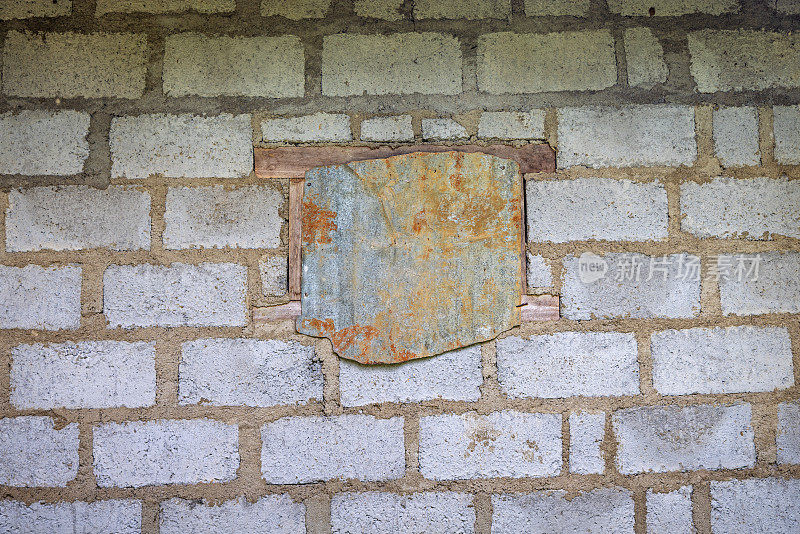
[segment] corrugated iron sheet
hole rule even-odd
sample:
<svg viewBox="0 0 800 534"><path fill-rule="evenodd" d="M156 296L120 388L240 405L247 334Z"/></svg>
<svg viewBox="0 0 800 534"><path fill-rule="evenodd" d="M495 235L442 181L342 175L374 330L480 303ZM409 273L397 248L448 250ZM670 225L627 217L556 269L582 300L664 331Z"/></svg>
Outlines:
<svg viewBox="0 0 800 534"><path fill-rule="evenodd" d="M296 322L300 333L330 338L337 355L364 363L394 363L433 355L489 339L520 323L522 212L522 180L516 162L482 154L448 153L418 153L313 169L307 173L302 208L302 262L301 313Z"/></svg>

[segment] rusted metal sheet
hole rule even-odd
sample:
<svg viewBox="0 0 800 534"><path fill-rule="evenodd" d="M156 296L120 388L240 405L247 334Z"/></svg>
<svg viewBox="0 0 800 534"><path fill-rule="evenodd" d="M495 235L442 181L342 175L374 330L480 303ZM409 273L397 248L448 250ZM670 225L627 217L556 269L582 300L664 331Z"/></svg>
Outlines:
<svg viewBox="0 0 800 534"><path fill-rule="evenodd" d="M456 151L470 153L483 153L513 160L519 164L521 173L555 172L556 164L555 152L547 143L524 145L520 147L505 145L464 145L451 147L439 145L407 145L395 147L360 147L356 146L340 147L315 146L303 147L256 148L254 153L255 159L255 173L260 178L301 178L311 168L379 158L383 158L416 152L445 152Z"/></svg>
<svg viewBox="0 0 800 534"><path fill-rule="evenodd" d="M522 285L522 179L516 162L482 154L449 152L440 154L420 153L313 169L307 173L302 206L302 258L301 313L296 322L298 332L331 339L335 352L343 357L366 363L392 363L429 356L490 339L520 323Z"/></svg>

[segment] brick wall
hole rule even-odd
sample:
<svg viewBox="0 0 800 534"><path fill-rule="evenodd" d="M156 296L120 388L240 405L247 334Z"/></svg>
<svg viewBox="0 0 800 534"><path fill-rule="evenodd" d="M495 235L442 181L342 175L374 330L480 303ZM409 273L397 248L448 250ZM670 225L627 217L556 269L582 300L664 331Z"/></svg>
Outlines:
<svg viewBox="0 0 800 534"><path fill-rule="evenodd" d="M0 143L0 531L170 533L210 530L221 532L583 532L588 525L605 532L665 533L792 532L800 529L800 7L798 1L620 0L201 0L27 0L0 5L2 68ZM335 357L328 342L294 334L292 324L253 324L252 307L286 302L288 182L254 177L252 146L421 143L548 143L557 150L557 172L527 175L528 281L532 292L562 295L561 321L524 324L492 342L392 367L364 367ZM601 278L588 283L581 268L586 258L608 268ZM756 264L759 276L737 276L737 266ZM638 264L642 277L627 276Z"/></svg>

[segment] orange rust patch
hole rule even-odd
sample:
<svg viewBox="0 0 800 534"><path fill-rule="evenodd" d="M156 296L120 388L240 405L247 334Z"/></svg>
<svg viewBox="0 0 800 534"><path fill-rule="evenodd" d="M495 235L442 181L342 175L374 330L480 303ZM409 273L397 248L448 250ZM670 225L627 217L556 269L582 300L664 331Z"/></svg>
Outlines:
<svg viewBox="0 0 800 534"><path fill-rule="evenodd" d="M338 229L337 225L334 221L336 214L334 211L320 207L315 202L316 199L308 198L303 200L302 207L302 239L304 243L310 244L317 243L326 244L331 243L330 233Z"/></svg>

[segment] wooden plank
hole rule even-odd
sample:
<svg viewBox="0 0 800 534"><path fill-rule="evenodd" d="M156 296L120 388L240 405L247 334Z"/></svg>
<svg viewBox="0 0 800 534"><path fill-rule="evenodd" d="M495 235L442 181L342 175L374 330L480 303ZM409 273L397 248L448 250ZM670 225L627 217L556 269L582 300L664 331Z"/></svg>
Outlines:
<svg viewBox="0 0 800 534"><path fill-rule="evenodd" d="M522 295L521 318L522 322L558 320L560 318L559 297L551 295L540 295L536 296ZM271 323L286 320L295 320L300 314L302 304L298 301L291 301L285 304L276 306L254 308L253 319L255 323Z"/></svg>
<svg viewBox="0 0 800 534"><path fill-rule="evenodd" d="M301 292L301 268L302 230L302 201L304 186L304 178L293 178L290 180L289 197L289 270L288 276L289 290L289 297L291 301L300 300Z"/></svg>
<svg viewBox="0 0 800 534"><path fill-rule="evenodd" d="M407 145L394 148L386 147L375 148L350 146L346 147L297 147L255 148L255 173L260 178L302 178L310 168L370 159L377 159L416 152L443 152L452 151L485 153L516 161L520 166L521 173L546 172L555 172L555 152L548 144L529 144L518 148L507 145L491 145L487 146L471 145L450 146L434 145Z"/></svg>

